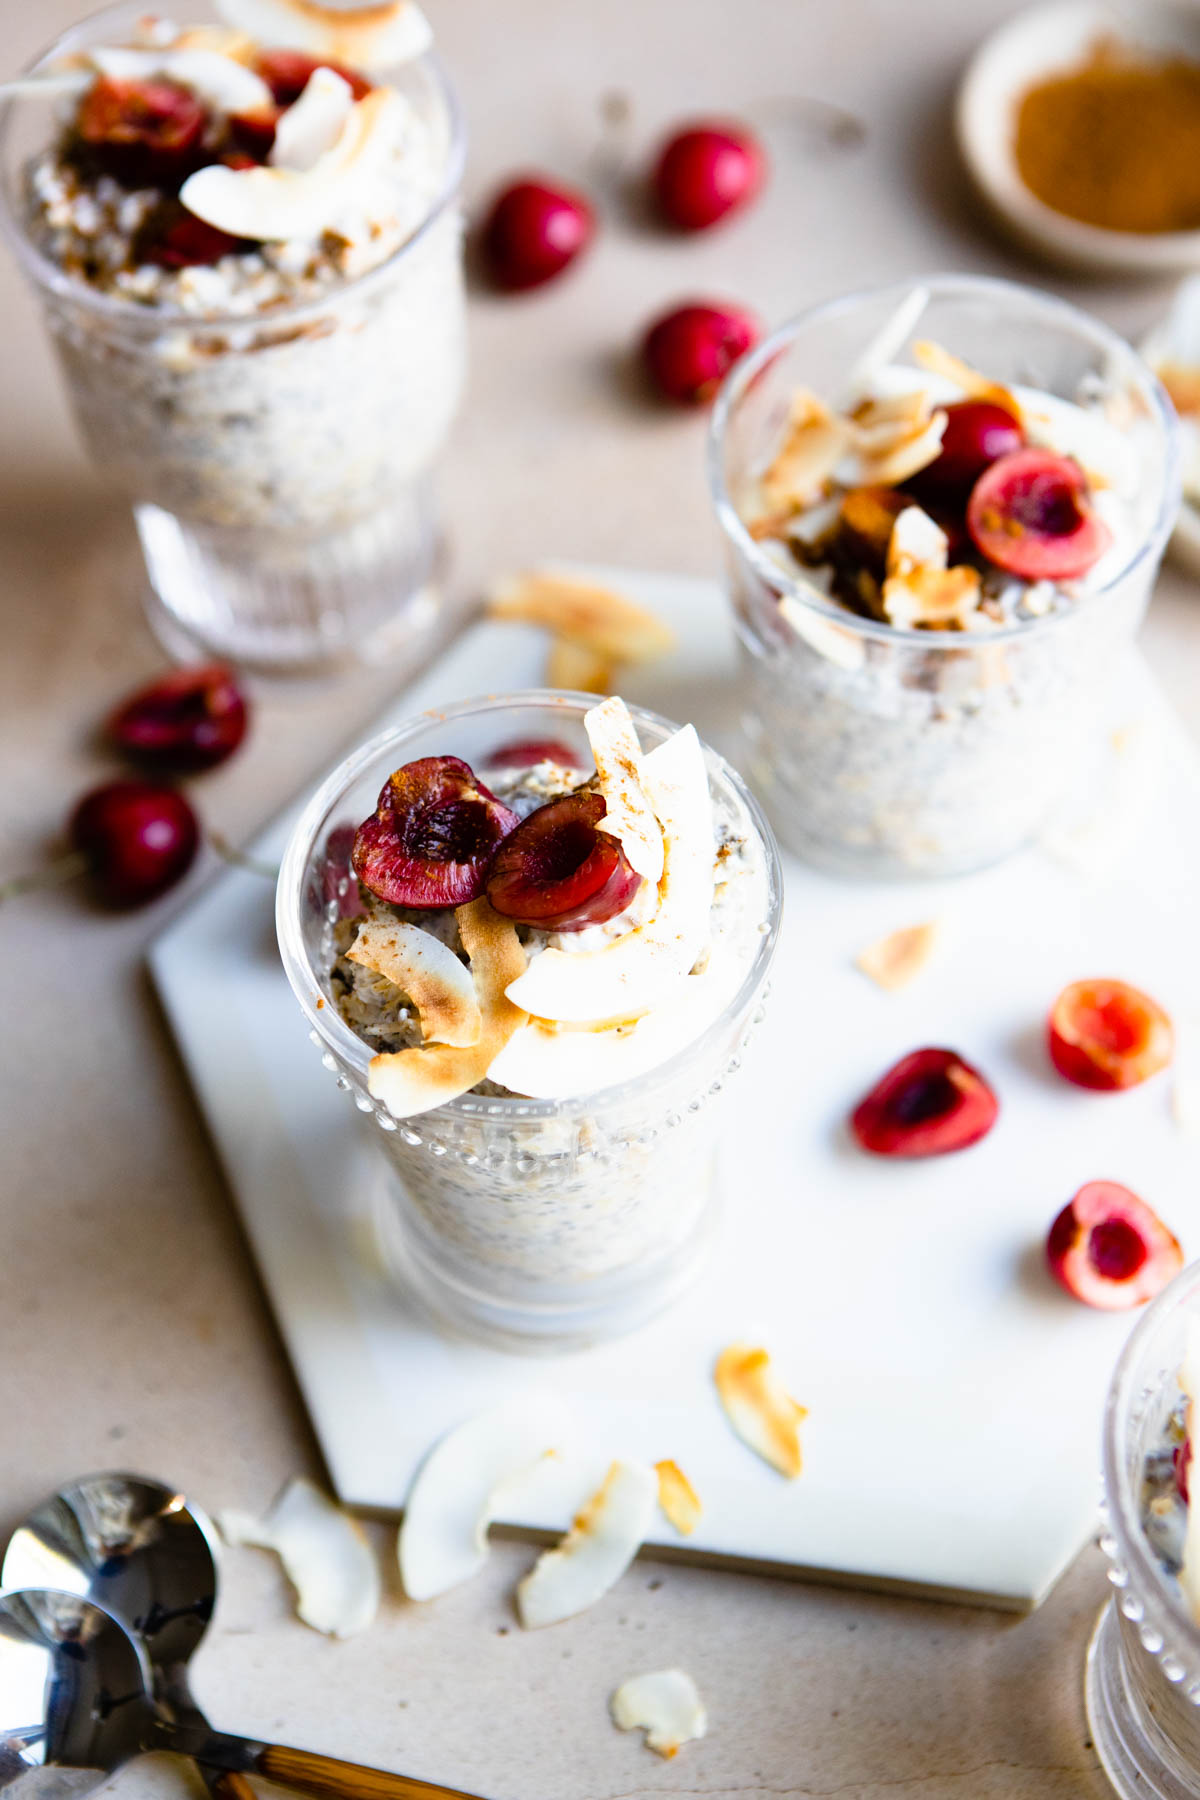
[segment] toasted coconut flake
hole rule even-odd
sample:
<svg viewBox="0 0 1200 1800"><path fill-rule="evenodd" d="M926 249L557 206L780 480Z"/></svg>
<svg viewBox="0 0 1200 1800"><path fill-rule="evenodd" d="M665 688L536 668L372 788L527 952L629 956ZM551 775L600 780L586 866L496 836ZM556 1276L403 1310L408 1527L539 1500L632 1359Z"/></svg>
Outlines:
<svg viewBox="0 0 1200 1800"><path fill-rule="evenodd" d="M277 122L268 161L274 167L302 171L309 170L336 144L354 103L353 90L348 82L332 70L320 67L314 70L298 99L283 111Z"/></svg>
<svg viewBox="0 0 1200 1800"><path fill-rule="evenodd" d="M296 1592L298 1617L316 1630L344 1639L369 1627L377 1614L381 1589L380 1572L373 1552L357 1522L306 1478L297 1477L287 1485L263 1519L234 1509L220 1513L217 1521L227 1543L274 1550Z"/></svg>
<svg viewBox="0 0 1200 1800"><path fill-rule="evenodd" d="M252 112L273 108L273 96L267 84L250 69L228 55L212 49L198 48L130 49L98 46L89 52L91 62L100 73L115 80L144 81L162 77L188 89L208 106L226 114Z"/></svg>
<svg viewBox="0 0 1200 1800"><path fill-rule="evenodd" d="M934 461L940 452L947 416L944 410L937 410L930 415L926 423L909 430L878 427L864 444L860 443L838 465L837 478L849 487L885 485L895 486L910 478Z"/></svg>
<svg viewBox="0 0 1200 1800"><path fill-rule="evenodd" d="M654 1470L640 1462L614 1460L599 1490L590 1498L557 1548L544 1552L517 1588L517 1608L522 1625L528 1629L546 1626L580 1613L598 1601L625 1573L648 1533L657 1499L658 1485Z"/></svg>
<svg viewBox="0 0 1200 1800"><path fill-rule="evenodd" d="M392 90L377 86L351 107L335 143L309 168L302 170L264 166L238 169L210 163L187 178L180 191L180 200L195 216L235 236L266 241L315 238L339 216L360 182L368 178L394 142L400 102Z"/></svg>
<svg viewBox="0 0 1200 1800"><path fill-rule="evenodd" d="M1185 1423L1188 1438L1193 1446L1193 1481L1197 1467L1196 1449L1200 1442L1200 1322L1193 1317L1187 1321L1184 1359L1178 1375L1179 1385L1188 1401ZM1193 1621L1200 1624L1200 1508L1193 1487L1187 1511L1182 1565L1179 1574L1180 1586Z"/></svg>
<svg viewBox="0 0 1200 1800"><path fill-rule="evenodd" d="M898 929L864 947L855 959L855 967L886 991L896 991L909 984L929 962L939 937L939 924L933 921Z"/></svg>
<svg viewBox="0 0 1200 1800"><path fill-rule="evenodd" d="M946 534L921 507L914 505L904 508L894 522L886 555L886 572L888 576L906 577L923 568L946 569L948 556L948 540Z"/></svg>
<svg viewBox="0 0 1200 1800"><path fill-rule="evenodd" d="M981 589L979 572L968 565L958 565L950 569L918 568L905 575L890 576L884 583L882 594L883 611L889 622L899 628L969 629L972 618L977 612Z"/></svg>
<svg viewBox="0 0 1200 1800"><path fill-rule="evenodd" d="M452 949L433 934L409 923L369 920L362 925L348 955L352 961L380 975L402 990L418 1011L425 1041L463 1048L478 1045L482 1032L482 1018L472 975Z"/></svg>
<svg viewBox="0 0 1200 1800"><path fill-rule="evenodd" d="M179 30L169 41L174 50L204 50L213 52L252 67L259 51L259 45L250 34L214 25L192 25Z"/></svg>
<svg viewBox="0 0 1200 1800"><path fill-rule="evenodd" d="M571 639L556 636L551 640L547 655L545 680L548 687L597 694L607 694L614 683L614 666L609 658Z"/></svg>
<svg viewBox="0 0 1200 1800"><path fill-rule="evenodd" d="M230 25L265 44L304 51L314 56L342 62L362 70L387 69L421 56L432 46L433 34L426 19L413 0L381 0L377 3L346 8L320 4L318 0L213 0L217 13Z"/></svg>
<svg viewBox="0 0 1200 1800"><path fill-rule="evenodd" d="M549 570L529 572L501 583L488 598L486 609L492 619L537 625L586 648L610 663L640 664L671 650L675 642L674 633L655 615L614 590Z"/></svg>
<svg viewBox="0 0 1200 1800"><path fill-rule="evenodd" d="M666 1458L655 1465L658 1482L658 1501L660 1509L678 1532L684 1536L691 1536L702 1514L702 1504L693 1486L675 1461Z"/></svg>
<svg viewBox="0 0 1200 1800"><path fill-rule="evenodd" d="M684 1671L668 1668L628 1679L610 1697L610 1711L614 1724L621 1730L644 1729L647 1748L668 1759L674 1757L683 1743L705 1736L707 1726L706 1713L694 1681Z"/></svg>
<svg viewBox="0 0 1200 1800"><path fill-rule="evenodd" d="M786 1393L765 1349L739 1343L727 1347L717 1358L714 1379L722 1404L733 1429L754 1452L791 1480L799 1476L803 1467L799 1428L808 1412Z"/></svg>
<svg viewBox="0 0 1200 1800"><path fill-rule="evenodd" d="M406 1594L414 1601L429 1600L478 1574L488 1557L487 1531L521 1481L561 1447L570 1428L564 1407L551 1397L535 1393L521 1396L467 1419L437 1442L420 1466L407 1496L398 1546L399 1565Z"/></svg>
<svg viewBox="0 0 1200 1800"><path fill-rule="evenodd" d="M708 944L714 879L712 805L704 754L694 728L688 725L643 758L643 778L664 836L664 869L655 916L596 950L568 953L551 947L540 951L508 992L515 1003L537 1018L578 1024L640 1017L653 1009L687 977Z"/></svg>
<svg viewBox="0 0 1200 1800"><path fill-rule="evenodd" d="M619 840L630 864L651 888L656 890L662 876L664 864L663 833L645 788L642 750L625 701L614 695L585 714L584 722L607 811L598 828Z"/></svg>
<svg viewBox="0 0 1200 1800"><path fill-rule="evenodd" d="M801 388L793 397L787 437L762 477L761 496L768 512L785 516L809 506L823 497L828 483L852 436L849 422L833 414L815 394Z"/></svg>
<svg viewBox="0 0 1200 1800"><path fill-rule="evenodd" d="M990 401L1006 409L1020 422L1022 417L1020 405L1011 390L983 375L962 359L938 344L928 340L920 340L913 345L914 360L924 369L954 384L969 398Z"/></svg>
<svg viewBox="0 0 1200 1800"><path fill-rule="evenodd" d="M512 922L496 914L484 897L455 909L461 939L470 959L473 984L482 1019L479 1038L473 1046L429 1045L375 1056L368 1067L369 1092L399 1118L424 1113L473 1088L485 1078L494 1059L528 1016L504 992L525 969L525 954Z"/></svg>

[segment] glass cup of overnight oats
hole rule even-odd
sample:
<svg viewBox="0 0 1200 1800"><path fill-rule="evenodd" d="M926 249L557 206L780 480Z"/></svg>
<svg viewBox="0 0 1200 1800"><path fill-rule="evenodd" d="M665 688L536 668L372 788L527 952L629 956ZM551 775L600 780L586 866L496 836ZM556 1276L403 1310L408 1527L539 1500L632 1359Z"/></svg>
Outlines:
<svg viewBox="0 0 1200 1800"><path fill-rule="evenodd" d="M464 150L461 117L419 11L407 0L353 13L258 0L188 1L182 27L148 16L144 3L111 7L69 31L46 51L0 105L0 219L40 299L86 448L132 505L149 575L151 619L172 650L215 652L272 671L409 656L437 630L431 474L457 408L466 373L461 221L458 197Z"/></svg>
<svg viewBox="0 0 1200 1800"><path fill-rule="evenodd" d="M1200 1795L1200 1510L1189 1503L1195 1485L1193 1447L1200 1420L1200 1265L1190 1264L1150 1305L1132 1333L1116 1369L1107 1404L1103 1443L1105 1524L1100 1544L1108 1557L1113 1594L1102 1613L1088 1652L1085 1694L1094 1743L1113 1787L1127 1800L1196 1800Z"/></svg>
<svg viewBox="0 0 1200 1800"><path fill-rule="evenodd" d="M785 845L810 861L853 876L941 876L986 867L1035 837L1078 782L1101 741L1107 706L1146 604L1179 498L1174 416L1159 383L1125 341L1078 310L1043 293L980 277L949 275L835 300L784 326L732 370L714 408L710 446L711 489L726 542L745 690L746 767Z"/></svg>
<svg viewBox="0 0 1200 1800"><path fill-rule="evenodd" d="M328 1068L350 1092L391 1167L387 1215L405 1286L433 1316L489 1341L524 1350L567 1348L630 1330L672 1302L702 1265L718 1213L715 1159L721 1100L759 1015L779 929L783 879L769 826L738 775L694 733L613 698L538 690L454 705L370 741L333 772L308 804L284 854L276 916L285 969Z"/></svg>

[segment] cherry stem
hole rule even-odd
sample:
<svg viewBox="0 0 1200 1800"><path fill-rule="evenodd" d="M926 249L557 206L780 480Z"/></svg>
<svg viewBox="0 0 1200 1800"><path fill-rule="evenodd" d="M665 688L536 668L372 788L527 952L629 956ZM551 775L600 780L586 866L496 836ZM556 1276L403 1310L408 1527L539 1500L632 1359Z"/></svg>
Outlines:
<svg viewBox="0 0 1200 1800"><path fill-rule="evenodd" d="M0 904L25 892L62 885L86 873L91 861L85 852L72 851L39 870L8 878L0 882Z"/></svg>
<svg viewBox="0 0 1200 1800"><path fill-rule="evenodd" d="M230 866L259 876L273 882L277 880L280 872L278 865L272 865L237 848L221 835L210 831L209 841L216 854Z"/></svg>

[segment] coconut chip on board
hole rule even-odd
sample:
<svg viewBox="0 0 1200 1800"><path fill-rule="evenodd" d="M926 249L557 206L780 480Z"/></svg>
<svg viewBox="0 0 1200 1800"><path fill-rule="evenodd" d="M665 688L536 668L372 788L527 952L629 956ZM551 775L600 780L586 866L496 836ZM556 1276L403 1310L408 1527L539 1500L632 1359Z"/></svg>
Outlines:
<svg viewBox="0 0 1200 1800"><path fill-rule="evenodd" d="M613 1461L601 1487L590 1497L557 1547L544 1552L517 1587L517 1607L522 1626L531 1629L553 1624L583 1611L600 1599L624 1574L647 1536L658 1497L657 1476L649 1466L635 1461Z"/></svg>
<svg viewBox="0 0 1200 1800"><path fill-rule="evenodd" d="M690 1481L674 1460L666 1459L655 1464L658 1486L658 1501L660 1510L680 1535L689 1536L694 1532L702 1513L702 1503Z"/></svg>
<svg viewBox="0 0 1200 1800"><path fill-rule="evenodd" d="M497 584L486 602L486 615L494 620L539 625L614 665L643 663L669 651L675 644L675 634L652 613L615 590L550 570L521 574Z"/></svg>
<svg viewBox="0 0 1200 1800"><path fill-rule="evenodd" d="M649 1672L626 1680L610 1697L610 1713L614 1723L621 1730L644 1729L646 1747L666 1759L673 1758L684 1743L704 1737L707 1727L706 1713L694 1681L683 1670L670 1669Z"/></svg>
<svg viewBox="0 0 1200 1800"><path fill-rule="evenodd" d="M358 1523L304 1476L291 1480L262 1519L235 1509L218 1513L218 1524L225 1541L232 1545L246 1545L275 1551L296 1593L298 1617L305 1623L326 1634L342 1638L361 1632L375 1620L382 1591L377 1560Z"/></svg>
<svg viewBox="0 0 1200 1800"><path fill-rule="evenodd" d="M554 636L548 648L545 669L545 683L548 687L601 695L609 693L615 683L615 670L611 659L572 639Z"/></svg>
<svg viewBox="0 0 1200 1800"><path fill-rule="evenodd" d="M739 1343L723 1349L717 1360L714 1373L715 1384L730 1425L748 1447L790 1480L799 1476L803 1467L799 1428L808 1412L786 1393L766 1349Z"/></svg>
<svg viewBox="0 0 1200 1800"><path fill-rule="evenodd" d="M932 956L939 938L940 928L938 921L927 922L898 929L866 945L855 958L855 967L885 991L896 991L909 984L926 967Z"/></svg>

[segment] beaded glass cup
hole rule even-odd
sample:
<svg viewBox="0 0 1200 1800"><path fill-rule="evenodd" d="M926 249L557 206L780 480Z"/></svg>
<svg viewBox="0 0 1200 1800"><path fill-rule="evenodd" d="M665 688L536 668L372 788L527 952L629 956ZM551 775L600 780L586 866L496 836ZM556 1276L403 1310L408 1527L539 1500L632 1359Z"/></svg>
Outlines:
<svg viewBox="0 0 1200 1800"><path fill-rule="evenodd" d="M341 1019L332 990L333 931L343 898L327 880L329 838L372 814L381 787L395 767L424 756L454 754L482 770L501 744L551 738L574 745L588 762L582 719L594 696L536 691L457 704L375 738L334 771L307 805L286 850L278 886L277 927L285 968L328 1068L351 1093L392 1168L385 1225L401 1282L428 1310L477 1336L519 1349L559 1348L629 1331L672 1301L696 1274L712 1235L716 1205L714 1167L721 1091L740 1064L747 1036L758 1018L779 929L783 879L774 841L759 808L737 775L714 751L704 749L714 805L757 845L766 867L768 909L737 994L696 1040L646 1075L600 1092L553 1100L472 1092L410 1119L396 1119L368 1091L371 1048ZM631 708L643 748L650 750L677 729L654 714Z"/></svg>
<svg viewBox="0 0 1200 1800"><path fill-rule="evenodd" d="M1115 1790L1126 1800L1200 1800L1200 1627L1190 1617L1176 1581L1154 1552L1143 1523L1147 1462L1170 1436L1169 1421L1180 1399L1177 1375L1184 1356L1189 1321L1200 1315L1200 1262L1187 1267L1146 1311L1130 1338L1115 1371L1106 1408L1103 1455L1106 1522L1100 1545L1110 1560L1108 1575L1114 1591L1101 1616L1088 1651L1086 1687L1088 1712L1096 1749Z"/></svg>
<svg viewBox="0 0 1200 1800"><path fill-rule="evenodd" d="M856 294L820 306L785 325L735 365L714 406L709 453L711 491L727 546L731 593L745 685L746 766L786 847L809 860L854 876L944 875L978 869L1016 850L1045 824L1098 740L1106 696L1144 611L1180 493L1173 411L1160 385L1129 345L1100 323L1047 294L974 276L938 275L919 282L928 295L914 335L934 340L993 379L1071 400L1095 390L1138 431L1139 485L1125 564L1104 587L1051 614L977 633L907 629L860 616L795 580L751 533L742 514L755 482L781 439L797 389L809 389L835 407L855 362L913 294L914 284Z"/></svg>

